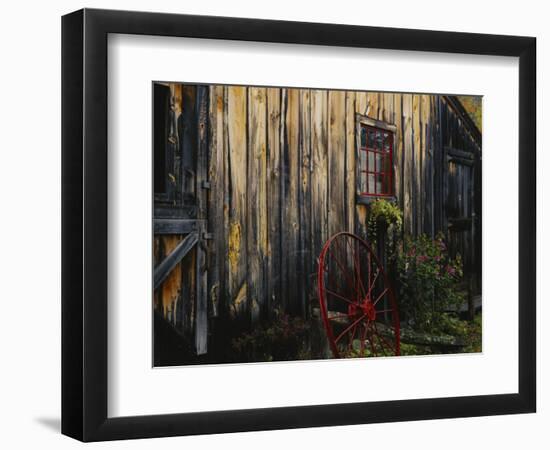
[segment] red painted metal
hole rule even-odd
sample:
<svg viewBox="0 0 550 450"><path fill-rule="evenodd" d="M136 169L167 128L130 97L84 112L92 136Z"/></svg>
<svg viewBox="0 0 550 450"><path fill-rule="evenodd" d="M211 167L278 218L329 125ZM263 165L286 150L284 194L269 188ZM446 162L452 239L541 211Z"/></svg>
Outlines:
<svg viewBox="0 0 550 450"><path fill-rule="evenodd" d="M391 356L400 354L400 329L398 309L394 293L386 273L379 260L366 241L349 232L341 232L332 236L325 244L320 254L318 266L318 292L321 315L333 356L337 358L355 356Z"/></svg>

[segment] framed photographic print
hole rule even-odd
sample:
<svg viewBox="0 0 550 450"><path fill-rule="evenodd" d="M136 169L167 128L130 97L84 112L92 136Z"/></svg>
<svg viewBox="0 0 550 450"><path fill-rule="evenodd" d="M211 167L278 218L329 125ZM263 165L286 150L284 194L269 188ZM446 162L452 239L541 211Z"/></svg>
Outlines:
<svg viewBox="0 0 550 450"><path fill-rule="evenodd" d="M535 412L535 131L535 38L522 37L85 9L62 17L63 188L62 433L89 441Z"/></svg>

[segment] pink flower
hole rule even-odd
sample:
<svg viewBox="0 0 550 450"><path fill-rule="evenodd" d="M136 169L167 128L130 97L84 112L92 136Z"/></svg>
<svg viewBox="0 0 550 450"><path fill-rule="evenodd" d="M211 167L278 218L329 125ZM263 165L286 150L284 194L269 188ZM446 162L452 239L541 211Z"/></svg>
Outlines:
<svg viewBox="0 0 550 450"><path fill-rule="evenodd" d="M447 273L452 276L454 276L456 272L455 268L451 266L447 265L446 268Z"/></svg>
<svg viewBox="0 0 550 450"><path fill-rule="evenodd" d="M422 255L417 257L417 263L422 263L428 260L428 256L424 255Z"/></svg>

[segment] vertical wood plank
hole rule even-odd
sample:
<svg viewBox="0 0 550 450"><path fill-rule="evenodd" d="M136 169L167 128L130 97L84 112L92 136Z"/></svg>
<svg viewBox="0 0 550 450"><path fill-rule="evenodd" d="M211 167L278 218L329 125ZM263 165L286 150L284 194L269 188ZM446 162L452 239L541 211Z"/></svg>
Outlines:
<svg viewBox="0 0 550 450"><path fill-rule="evenodd" d="M267 88L267 176L268 218L268 229L267 290L268 310L270 314L275 314L282 309L281 260L281 208L280 195L281 191L280 168L280 148L281 112L281 88Z"/></svg>
<svg viewBox="0 0 550 450"><path fill-rule="evenodd" d="M345 197L346 201L345 206L346 215L345 224L345 229L353 233L355 229L355 215L356 193L356 167L355 163L356 155L356 142L355 135L356 125L355 120L356 98L356 93L352 91L347 91L345 103L345 119L346 135L345 139L346 145L345 168Z"/></svg>
<svg viewBox="0 0 550 450"><path fill-rule="evenodd" d="M211 85L210 90L209 113L209 157L208 178L211 186L208 196L208 230L212 235L213 239L208 243L208 267L208 291L212 317L217 317L221 308L220 302L225 290L224 281L225 258L224 260L226 236L224 234L224 145L223 125L224 105L224 87Z"/></svg>
<svg viewBox="0 0 550 450"><path fill-rule="evenodd" d="M345 208L346 204L345 199L345 138L346 134L345 121L345 92L341 91L329 91L328 97L329 105L328 155L329 169L328 192L329 190L329 209L328 220L329 236L341 231L344 231L346 214Z"/></svg>
<svg viewBox="0 0 550 450"><path fill-rule="evenodd" d="M403 210L403 138L404 140L402 125L402 94L394 94L394 103L393 107L394 113L394 123L396 127L396 131L394 145L394 181L395 193L399 207Z"/></svg>
<svg viewBox="0 0 550 450"><path fill-rule="evenodd" d="M442 135L443 131L442 122L442 115L441 96L437 95L435 101L435 115L436 119L434 148L435 148L434 160L435 170L434 169L435 187L434 192L436 196L436 216L437 220L436 227L436 231L440 232L444 231L443 226L443 179L444 171L443 148L443 144Z"/></svg>
<svg viewBox="0 0 550 450"><path fill-rule="evenodd" d="M202 184L206 181L208 161L208 122L209 86L198 86L197 90L198 136L198 143L196 176L197 210L198 218L201 219L201 237L206 232L207 204L207 193ZM198 355L207 354L208 318L208 295L207 288L208 270L206 264L206 244L203 239L199 239L197 247L197 258L196 273L197 277L196 290L195 343L196 351Z"/></svg>
<svg viewBox="0 0 550 450"><path fill-rule="evenodd" d="M302 317L307 317L309 313L309 296L311 292L312 280L311 262L310 229L311 199L311 183L310 176L311 156L310 152L311 146L311 118L310 114L311 106L310 93L309 89L300 89L299 110L299 159L300 163L299 184L299 218L298 223L299 239L298 268L300 284L300 305Z"/></svg>
<svg viewBox="0 0 550 450"><path fill-rule="evenodd" d="M413 184L413 160L414 156L413 151L412 111L412 94L403 94L403 160L404 164L403 177L403 227L406 234L412 235L414 230L413 219L413 198L414 193Z"/></svg>
<svg viewBox="0 0 550 450"><path fill-rule="evenodd" d="M434 105L434 95L427 96L425 117L426 123L426 167L425 172L427 188L426 189L426 200L425 221L427 225L427 232L433 237L435 236L434 203L434 121L435 112Z"/></svg>
<svg viewBox="0 0 550 450"><path fill-rule="evenodd" d="M283 282L283 290L287 304L287 312L296 313L300 311L299 297L297 287L302 283L298 278L299 240L299 208L298 203L299 181L299 133L297 125L299 121L300 89L287 89L284 97L285 107L285 119L283 137L282 158L282 179L283 189L282 196L284 219L282 230L285 250L283 254L285 260L283 266L284 277Z"/></svg>
<svg viewBox="0 0 550 450"><path fill-rule="evenodd" d="M367 92L367 104L368 116L375 119L378 119L379 115L379 93L377 92Z"/></svg>
<svg viewBox="0 0 550 450"><path fill-rule="evenodd" d="M355 112L362 115L367 115L368 101L368 97L366 92L364 91L357 91L356 93L355 91L356 101L356 107Z"/></svg>
<svg viewBox="0 0 550 450"><path fill-rule="evenodd" d="M260 320L260 315L265 316L266 312L266 292L265 288L266 268L265 261L267 250L268 229L267 224L267 168L266 141L267 119L266 88L249 88L248 89L248 169L247 178L248 200L247 223L248 237L247 241L248 251L248 292L252 324Z"/></svg>
<svg viewBox="0 0 550 450"><path fill-rule="evenodd" d="M367 205L355 204L354 213L354 232L363 239L367 239ZM372 114L372 110L369 97L369 93L362 91L360 92L356 92L355 113L362 115ZM354 140L355 149L354 154L355 161L358 161L358 156L359 149L356 140ZM354 174L356 181L359 174L359 165L356 163ZM357 195L359 192L358 183L355 183L354 189ZM354 127L358 127L356 123ZM356 136L359 136L358 132Z"/></svg>
<svg viewBox="0 0 550 450"><path fill-rule="evenodd" d="M328 91L324 90L311 90L311 156L312 160L311 185L311 229L312 251L316 261L321 251L322 247L328 236L328 194L327 190L328 168Z"/></svg>
<svg viewBox="0 0 550 450"><path fill-rule="evenodd" d="M246 224L247 200L247 149L246 123L247 119L247 88L238 86L227 86L227 112L226 123L228 140L227 157L227 187L229 196L228 213L229 226L228 245L228 258L229 262L228 285L229 294L231 301L231 315L235 318L246 319L247 305L247 285L246 281L247 267L247 228Z"/></svg>
<svg viewBox="0 0 550 450"><path fill-rule="evenodd" d="M422 145L421 136L422 132L421 119L421 96L417 94L413 94L413 137L413 158L414 172L413 177L414 181L413 186L413 211L414 231L415 235L421 234L423 228L422 224L423 220L422 206Z"/></svg>

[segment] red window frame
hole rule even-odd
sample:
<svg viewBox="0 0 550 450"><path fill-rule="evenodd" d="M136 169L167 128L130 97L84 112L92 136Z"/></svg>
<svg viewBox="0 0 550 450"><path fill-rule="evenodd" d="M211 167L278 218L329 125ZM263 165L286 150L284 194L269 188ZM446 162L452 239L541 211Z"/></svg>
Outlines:
<svg viewBox="0 0 550 450"><path fill-rule="evenodd" d="M393 188L393 159L394 133L390 130L361 123L359 130L360 134L359 141L359 158L360 195L366 197L392 197L394 193Z"/></svg>

